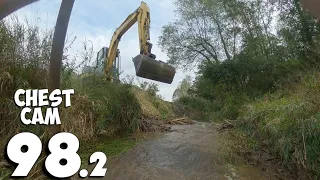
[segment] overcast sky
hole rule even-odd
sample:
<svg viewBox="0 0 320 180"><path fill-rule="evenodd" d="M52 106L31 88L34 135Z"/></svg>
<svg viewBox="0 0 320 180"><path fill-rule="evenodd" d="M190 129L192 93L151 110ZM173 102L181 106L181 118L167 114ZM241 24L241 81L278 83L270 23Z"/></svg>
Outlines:
<svg viewBox="0 0 320 180"><path fill-rule="evenodd" d="M115 30L127 17L131 13L138 8L141 2L140 0L75 0L75 3L69 25L68 34L69 39L76 36L77 38L70 51L70 54L75 55L77 51L81 50L82 45L85 39L92 41L94 46L95 53L99 51L103 46L109 46L110 40ZM151 43L153 43L153 53L157 55L157 60L161 60L166 62L168 58L158 45L158 38L161 34L161 27L174 20L174 9L173 0L144 0L149 5L151 14ZM53 28L57 17L61 1L62 0L40 0L40 1L26 7L18 11L14 14L21 18L27 18L30 23L37 23L42 29L48 29ZM122 63L121 64L123 71L122 78L128 75L135 75L134 66L132 62L132 58L139 54L138 29L136 23L122 38L119 47L121 54ZM187 75L191 75L194 73L188 72L182 72L178 70L176 75L172 84L167 84L141 79L141 80L158 83L160 91L159 93L166 101L171 101L173 92L181 80Z"/></svg>

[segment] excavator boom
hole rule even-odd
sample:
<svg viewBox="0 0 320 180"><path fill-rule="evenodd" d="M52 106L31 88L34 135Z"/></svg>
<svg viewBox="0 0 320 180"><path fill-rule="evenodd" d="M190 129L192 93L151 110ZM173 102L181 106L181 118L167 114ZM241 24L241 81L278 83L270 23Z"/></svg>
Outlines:
<svg viewBox="0 0 320 180"><path fill-rule="evenodd" d="M138 23L139 42L140 50L139 54L135 57L133 59L137 76L161 82L171 84L173 80L175 73L175 68L161 61L155 60L156 56L151 53L152 45L149 41L150 39L150 10L145 2L141 2L141 4L139 8L127 17L127 18L115 31L110 43L109 49L106 56L104 66L104 70L107 77L107 81L113 81L112 75L113 65L117 55L118 50L118 46L121 38L137 21Z"/></svg>

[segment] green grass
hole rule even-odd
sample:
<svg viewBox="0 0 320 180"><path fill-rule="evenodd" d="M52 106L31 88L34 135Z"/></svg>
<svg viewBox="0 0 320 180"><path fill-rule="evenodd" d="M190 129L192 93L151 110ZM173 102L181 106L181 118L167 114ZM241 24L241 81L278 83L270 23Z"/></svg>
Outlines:
<svg viewBox="0 0 320 180"><path fill-rule="evenodd" d="M238 119L242 130L247 133L249 137L253 137L260 141L264 147L268 147L274 155L278 157L285 165L292 166L312 172L316 177L320 177L320 154L319 150L320 144L320 73L312 72L303 76L302 81L293 87L287 87L273 94L267 95L263 98L257 100L250 104L244 106L241 111Z"/></svg>
<svg viewBox="0 0 320 180"><path fill-rule="evenodd" d="M79 92L88 96L89 100L95 102L95 113L97 119L98 129L106 129L112 125L114 130L121 134L129 134L136 131L139 127L140 119L141 112L139 104L135 96L131 91L132 85L124 84L107 84L102 76L92 75L81 79L82 87L78 87Z"/></svg>
<svg viewBox="0 0 320 180"><path fill-rule="evenodd" d="M95 152L103 152L108 157L106 158L111 158L126 152L132 148L136 145L136 141L134 139L126 138L121 138L117 139L108 139L110 140L104 139L99 139L88 141L86 141L80 142L80 148L79 152L78 152L81 158L83 163L81 164L87 163L90 156L92 154Z"/></svg>
<svg viewBox="0 0 320 180"><path fill-rule="evenodd" d="M3 168L1 169L0 170L0 180L9 179L10 175L11 176L12 173L13 172L8 169Z"/></svg>
<svg viewBox="0 0 320 180"><path fill-rule="evenodd" d="M241 105L245 102L245 96L241 95L235 96L230 96L222 100L217 99L215 100L208 100L200 97L192 96L186 96L180 98L174 102L174 107L177 114L185 115L190 117L195 120L200 121L205 121L203 122L211 121L220 122L226 119L233 120L237 118L238 114L238 110Z"/></svg>

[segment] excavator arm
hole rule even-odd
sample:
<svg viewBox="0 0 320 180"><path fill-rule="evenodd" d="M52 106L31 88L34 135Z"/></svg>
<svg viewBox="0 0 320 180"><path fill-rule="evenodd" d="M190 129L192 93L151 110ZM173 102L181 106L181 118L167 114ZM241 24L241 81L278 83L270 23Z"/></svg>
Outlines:
<svg viewBox="0 0 320 180"><path fill-rule="evenodd" d="M133 59L135 66L136 71L136 75L145 78L161 82L171 83L174 77L175 73L175 69L167 64L160 61L155 60L156 56L151 53L152 45L149 41L150 39L150 10L148 6L145 2L141 2L140 7L127 17L127 19L117 28L112 37L107 55L104 62L104 70L107 77L107 81L113 81L112 74L113 64L117 56L118 51L118 47L121 37L138 21L138 27L140 50L140 54Z"/></svg>
<svg viewBox="0 0 320 180"><path fill-rule="evenodd" d="M140 45L140 54L143 54L155 59L155 55L151 54L151 49L152 45L148 42L150 39L150 12L149 8L146 3L142 2L140 6L134 13L130 14L127 18L117 29L114 33L114 34L110 43L109 50L108 52L104 70L106 74L109 81L112 80L111 75L114 60L115 60L117 55L118 45L122 36L137 22L138 22L139 41Z"/></svg>

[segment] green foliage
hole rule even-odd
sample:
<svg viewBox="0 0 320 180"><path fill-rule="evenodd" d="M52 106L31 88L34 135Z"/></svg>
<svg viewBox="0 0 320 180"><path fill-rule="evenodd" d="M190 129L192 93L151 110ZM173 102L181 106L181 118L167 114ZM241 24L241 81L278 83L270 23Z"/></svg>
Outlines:
<svg viewBox="0 0 320 180"><path fill-rule="evenodd" d="M287 164L294 163L299 168L304 168L310 170L318 176L320 171L318 158L320 158L320 154L318 150L320 143L319 133L320 121L319 111L320 93L319 89L320 85L320 74L317 72L311 72L304 76L301 83L288 87L288 88L292 89L288 92L279 91L276 93L269 95L243 107L239 119L244 130L251 136L260 139L265 145L271 149L273 153L279 155L283 162Z"/></svg>
<svg viewBox="0 0 320 180"><path fill-rule="evenodd" d="M139 87L144 91L150 94L151 96L156 97L158 92L159 92L158 84L150 82L142 81L143 82L139 82Z"/></svg>
<svg viewBox="0 0 320 180"><path fill-rule="evenodd" d="M89 158L93 152L102 152L106 154L108 158L110 158L118 155L127 151L133 147L137 143L133 140L128 138L110 139L105 140L107 139L98 138L98 139L88 141L84 141L80 142L80 146L79 153L83 162L85 162L81 164L87 164ZM86 144L87 145L82 145L82 144Z"/></svg>
<svg viewBox="0 0 320 180"><path fill-rule="evenodd" d="M107 84L105 80L104 76L97 76L93 75L82 78L82 87L78 90L82 93L86 94L92 101L96 103L96 107L97 121L100 129L107 129L108 126L115 126L115 129L120 131L122 133L130 133L135 131L139 127L139 123L141 112L139 104L136 98L131 90L132 86L127 84L115 84L117 83Z"/></svg>
<svg viewBox="0 0 320 180"><path fill-rule="evenodd" d="M178 102L182 103L183 104L184 104L191 109L199 110L203 110L204 112L212 110L211 109L211 102L207 100L201 98L191 97L181 97L183 98L179 98Z"/></svg>
<svg viewBox="0 0 320 180"><path fill-rule="evenodd" d="M184 68L193 67L195 63L199 65L196 79L191 86L186 88L190 90L188 95L195 96L220 104L220 108L215 110L221 117L235 119L238 113L237 109L248 100L261 97L267 93L271 93L277 90L278 85L285 81L289 76L315 63L318 55L316 49L319 42L319 24L305 11L301 7L299 2L295 0L279 1L272 3L266 0L249 1L225 0L204 1L200 0L175 0L178 18L173 22L163 27L162 35L159 39L159 44L168 55L171 64ZM174 95L178 95L182 88L178 87ZM277 12L281 18L274 17Z"/></svg>
<svg viewBox="0 0 320 180"><path fill-rule="evenodd" d="M177 13L178 17L175 21L163 27L162 35L159 39L159 44L163 50L167 52L171 64L181 67L193 67L195 63L200 64L197 78L193 88L199 96L211 100L222 99L230 95L244 94L253 97L259 97L265 93L274 91L277 84L294 72L312 64L318 58L318 53L315 51L319 42L319 24L305 11L301 7L300 3L295 0L290 0L271 3L266 0L249 1L227 0L216 0L212 1L194 0L176 0ZM274 15L278 12L281 18L277 19ZM279 7L283 8L276 10Z"/></svg>
<svg viewBox="0 0 320 180"><path fill-rule="evenodd" d="M172 99L175 100L189 95L190 89L192 85L192 80L190 76L188 76L182 80L174 92L173 95Z"/></svg>
<svg viewBox="0 0 320 180"><path fill-rule="evenodd" d="M236 95L243 94L252 97L258 97L268 92L271 92L275 90L277 84L290 75L292 70L299 69L300 63L294 60L288 61L266 61L252 58L249 56L244 55L238 59L227 60L217 64L205 64L200 67L199 74L195 81L194 88L197 94L208 99L223 99L230 95Z"/></svg>
<svg viewBox="0 0 320 180"><path fill-rule="evenodd" d="M196 120L204 121L217 120L216 118L215 120L215 108L213 103L205 99L197 97L189 96L184 96L175 101L174 104L175 109L176 113L182 115L191 117Z"/></svg>
<svg viewBox="0 0 320 180"><path fill-rule="evenodd" d="M284 1L280 1L276 4L282 7L280 15L279 27L278 32L283 39L286 44L287 50L291 57L305 61L312 64L319 63L319 55L316 51L319 44L320 27L318 22L306 11L302 7L298 0L288 0Z"/></svg>

